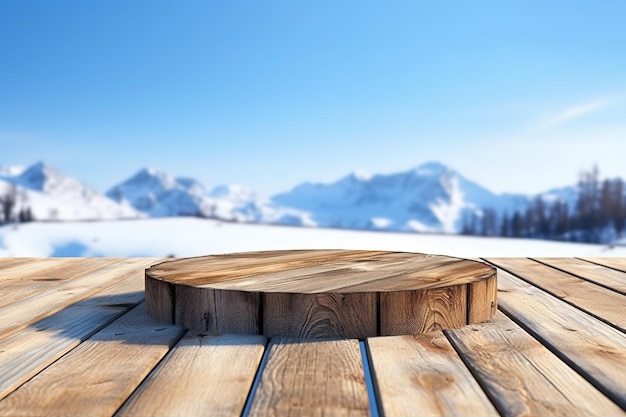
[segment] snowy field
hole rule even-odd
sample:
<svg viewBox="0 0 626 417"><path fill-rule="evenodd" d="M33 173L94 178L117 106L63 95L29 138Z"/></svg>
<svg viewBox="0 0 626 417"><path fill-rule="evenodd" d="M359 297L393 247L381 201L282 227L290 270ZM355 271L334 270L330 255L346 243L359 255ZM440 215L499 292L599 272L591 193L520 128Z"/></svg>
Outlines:
<svg viewBox="0 0 626 417"><path fill-rule="evenodd" d="M229 223L212 220L190 218L164 218L139 220L55 223L32 223L0 228L0 257L92 256L172 256L181 257L248 251L288 249L361 249L417 252L466 257L540 256L551 257L595 256L599 257L626 256L626 247L553 242L527 239L515 239L400 233L356 231Z"/></svg>

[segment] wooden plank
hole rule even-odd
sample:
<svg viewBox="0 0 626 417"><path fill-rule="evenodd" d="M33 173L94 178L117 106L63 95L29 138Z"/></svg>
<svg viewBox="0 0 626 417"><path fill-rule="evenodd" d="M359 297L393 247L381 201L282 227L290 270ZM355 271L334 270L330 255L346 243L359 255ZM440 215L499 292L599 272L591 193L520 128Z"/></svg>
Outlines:
<svg viewBox="0 0 626 417"><path fill-rule="evenodd" d="M380 336L424 333L445 328L457 328L466 324L467 316L467 285L459 285L445 288L416 291L390 292L379 293L380 301Z"/></svg>
<svg viewBox="0 0 626 417"><path fill-rule="evenodd" d="M600 265L617 270L624 272L626 272L626 259L622 258L607 258L596 257L592 258L580 258L588 262Z"/></svg>
<svg viewBox="0 0 626 417"><path fill-rule="evenodd" d="M482 322L491 319L497 310L497 276L494 276L489 279L468 284L468 305L467 309L468 319L468 324Z"/></svg>
<svg viewBox="0 0 626 417"><path fill-rule="evenodd" d="M250 416L369 416L367 394L358 340L351 339L303 342L303 341L283 339L271 342L269 356L250 410Z"/></svg>
<svg viewBox="0 0 626 417"><path fill-rule="evenodd" d="M0 293L0 307L2 307L54 287L56 287L75 278L111 264L118 261L117 259L107 258L78 258L54 267L46 268L37 272L31 273L23 276L18 279L14 279L2 281L2 293Z"/></svg>
<svg viewBox="0 0 626 417"><path fill-rule="evenodd" d="M35 261L39 259L44 259L42 258L0 258L0 274L2 273L1 270L8 268L10 268L14 266L31 262Z"/></svg>
<svg viewBox="0 0 626 417"><path fill-rule="evenodd" d="M315 294L297 294L265 293L263 307L263 334L269 337L275 337L288 336L302 338L326 338L330 337L359 338L377 334L376 301L376 294L370 293L335 294L331 293Z"/></svg>
<svg viewBox="0 0 626 417"><path fill-rule="evenodd" d="M452 343L494 402L502 416L541 415L584 416L597 415L625 415L618 406L609 399L506 316L501 313L493 317L490 322L467 326L461 329L446 331ZM479 415L484 413L473 413Z"/></svg>
<svg viewBox="0 0 626 417"><path fill-rule="evenodd" d="M81 258L26 258L24 262L11 262L11 264L4 268L0 269L0 282L3 282L13 280L18 280L27 277L39 274L45 274L47 270L61 268L61 269L78 261Z"/></svg>
<svg viewBox="0 0 626 417"><path fill-rule="evenodd" d="M119 412L119 416L240 416L265 349L265 338L261 336L227 335L206 337L190 335L184 337L172 350L166 358L144 382Z"/></svg>
<svg viewBox="0 0 626 417"><path fill-rule="evenodd" d="M623 380L626 373L626 335L618 330L506 272L501 270L499 274L499 308L531 334L601 391L624 409L626 409L626 385Z"/></svg>
<svg viewBox="0 0 626 417"><path fill-rule="evenodd" d="M0 340L0 398L3 398L37 373L96 332L144 300L143 281L140 276L132 275L130 277L107 288L87 299L71 305L20 331Z"/></svg>
<svg viewBox="0 0 626 417"><path fill-rule="evenodd" d="M41 416L45 415L82 416L110 416L115 413L174 344L184 333L179 326L165 326L146 315L144 304L141 304L81 344L27 382L7 397L0 401L0 416Z"/></svg>
<svg viewBox="0 0 626 417"><path fill-rule="evenodd" d="M512 273L557 297L615 326L623 331L626 331L626 315L624 309L626 302L626 296L607 289L585 280L534 261L522 258L491 258L487 259L495 265Z"/></svg>
<svg viewBox="0 0 626 417"><path fill-rule="evenodd" d="M543 263L588 280L622 293L626 295L626 273L605 267L582 260L573 258L534 258L539 262Z"/></svg>
<svg viewBox="0 0 626 417"><path fill-rule="evenodd" d="M99 291L131 276L143 277L144 269L159 260L159 258L131 258L121 260L92 272L83 275L54 288L49 288L37 294L17 301L0 309L0 314L3 319L0 323L0 338L5 337L57 311L94 294Z"/></svg>
<svg viewBox="0 0 626 417"><path fill-rule="evenodd" d="M416 336L401 336L368 338L367 344L380 406L385 416L407 416L411 415L430 416L446 416L450 415L469 416L499 415L481 388L454 350L442 332L433 332Z"/></svg>

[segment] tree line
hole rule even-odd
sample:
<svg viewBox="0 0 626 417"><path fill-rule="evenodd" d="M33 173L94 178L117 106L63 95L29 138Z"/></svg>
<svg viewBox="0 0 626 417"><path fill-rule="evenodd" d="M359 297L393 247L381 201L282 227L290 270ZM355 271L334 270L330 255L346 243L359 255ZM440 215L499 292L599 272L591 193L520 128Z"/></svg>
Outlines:
<svg viewBox="0 0 626 417"><path fill-rule="evenodd" d="M491 208L484 208L480 213L467 213L463 221L462 234L471 235L534 238L553 240L595 243L605 243L622 237L626 223L626 202L624 196L624 182L621 178L600 180L597 166L590 171L580 173L575 202L569 203L560 199L550 199L539 196L532 200L524 210L519 210L512 213L499 213Z"/></svg>
<svg viewBox="0 0 626 417"><path fill-rule="evenodd" d="M10 184L6 193L0 196L0 225L12 223L17 223L33 221L34 220L31 208L27 205L26 196L18 194L17 188L14 184Z"/></svg>

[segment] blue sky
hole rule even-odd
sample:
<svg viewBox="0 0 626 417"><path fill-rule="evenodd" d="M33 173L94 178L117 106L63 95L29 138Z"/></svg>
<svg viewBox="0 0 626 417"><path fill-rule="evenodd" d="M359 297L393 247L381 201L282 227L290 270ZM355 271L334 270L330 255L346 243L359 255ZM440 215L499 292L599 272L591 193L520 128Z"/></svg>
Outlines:
<svg viewBox="0 0 626 417"><path fill-rule="evenodd" d="M209 185L238 182L270 195L304 180L331 181L355 169L381 174L408 169L430 160L440 160L495 191L536 192L575 181L578 171L598 163L603 175L626 176L626 1L461 1L419 2L327 1L243 2L134 0L52 1L2 0L0 10L0 165L43 160L103 191L146 165L182 176L193 176Z"/></svg>

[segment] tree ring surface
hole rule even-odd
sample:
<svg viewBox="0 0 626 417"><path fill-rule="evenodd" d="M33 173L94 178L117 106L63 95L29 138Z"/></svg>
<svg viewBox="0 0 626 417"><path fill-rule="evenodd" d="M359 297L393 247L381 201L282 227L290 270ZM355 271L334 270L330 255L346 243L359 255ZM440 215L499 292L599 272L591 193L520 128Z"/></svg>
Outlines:
<svg viewBox="0 0 626 417"><path fill-rule="evenodd" d="M171 260L153 266L146 270L146 308L151 317L207 334L239 333L248 334L262 334L268 337L321 338L334 337L351 338L424 333L429 331L454 328L489 320L497 309L497 276L495 268L481 262L445 256L403 252L348 250L292 250L238 253Z"/></svg>

